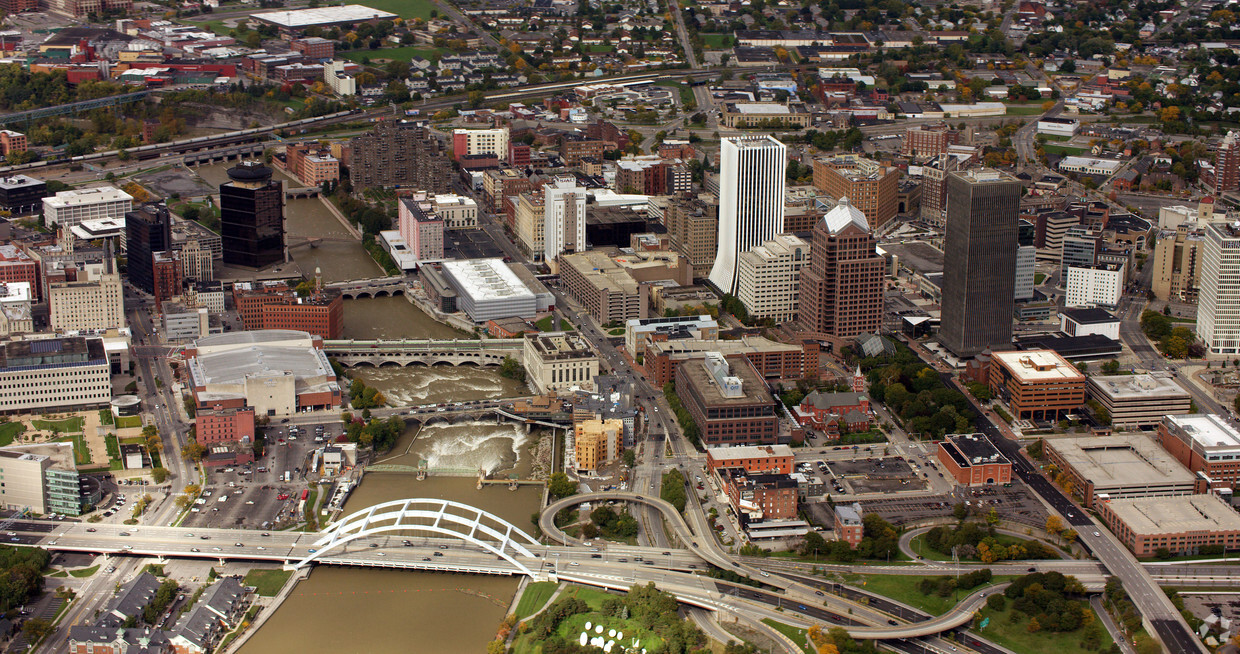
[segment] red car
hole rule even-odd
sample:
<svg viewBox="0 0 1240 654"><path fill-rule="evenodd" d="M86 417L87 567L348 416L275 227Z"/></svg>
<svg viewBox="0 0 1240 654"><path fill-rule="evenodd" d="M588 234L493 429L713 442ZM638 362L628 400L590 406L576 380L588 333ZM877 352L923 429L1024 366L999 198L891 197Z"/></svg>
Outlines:
<svg viewBox="0 0 1240 654"><path fill-rule="evenodd" d="M277 499L282 501L288 499L288 494L287 494L282 493L277 495Z"/></svg>

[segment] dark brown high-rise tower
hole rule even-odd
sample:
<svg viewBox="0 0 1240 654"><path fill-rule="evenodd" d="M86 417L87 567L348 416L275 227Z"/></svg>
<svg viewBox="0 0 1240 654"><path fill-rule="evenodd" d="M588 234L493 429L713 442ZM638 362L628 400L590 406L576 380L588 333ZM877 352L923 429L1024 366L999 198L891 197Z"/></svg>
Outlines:
<svg viewBox="0 0 1240 654"><path fill-rule="evenodd" d="M881 327L883 296L884 260L876 251L876 243L863 212L850 204L848 198L841 198L839 202L813 229L809 268L802 271L798 313L803 330L846 338L879 331Z"/></svg>

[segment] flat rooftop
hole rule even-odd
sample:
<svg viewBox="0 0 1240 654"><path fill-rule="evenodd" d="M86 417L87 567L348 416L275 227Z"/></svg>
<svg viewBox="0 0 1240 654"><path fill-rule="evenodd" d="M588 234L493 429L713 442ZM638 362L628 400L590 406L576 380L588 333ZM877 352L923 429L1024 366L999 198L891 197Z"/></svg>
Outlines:
<svg viewBox="0 0 1240 654"><path fill-rule="evenodd" d="M252 376L290 374L297 378L334 377L331 366L322 350L315 347L309 333L290 330L256 330L208 336L195 342L197 353L188 363L194 386L204 386L208 384L237 384Z"/></svg>
<svg viewBox="0 0 1240 654"><path fill-rule="evenodd" d="M1240 531L1240 515L1216 494L1145 498L1129 498L1113 500L1107 504L1107 510L1113 513L1137 534L1175 534L1194 532Z"/></svg>
<svg viewBox="0 0 1240 654"><path fill-rule="evenodd" d="M1079 380L1084 381L1085 377L1074 365L1052 350L1028 350L1024 351L1009 351L993 353L992 359L1005 365L1021 382L1039 382L1059 380Z"/></svg>
<svg viewBox="0 0 1240 654"><path fill-rule="evenodd" d="M1164 421L1170 421L1191 437L1196 444L1207 450L1240 448L1240 433L1218 416L1211 414L1191 414L1187 415L1169 415L1164 417Z"/></svg>
<svg viewBox="0 0 1240 654"><path fill-rule="evenodd" d="M768 445L764 446L740 446L708 448L708 455L716 459L761 458L777 456L793 456L791 447L787 445Z"/></svg>
<svg viewBox="0 0 1240 654"><path fill-rule="evenodd" d="M443 270L452 281L460 287L460 291L468 295L476 301L495 301L525 298L532 298L534 294L500 258L452 260L442 262Z"/></svg>
<svg viewBox="0 0 1240 654"><path fill-rule="evenodd" d="M251 14L253 18L287 28L296 28L313 26L361 22L372 20L390 20L396 18L397 14L375 9L361 5L332 6L284 11L266 12Z"/></svg>
<svg viewBox="0 0 1240 654"><path fill-rule="evenodd" d="M1196 477L1150 438L1140 434L1099 437L1061 438L1045 440L1046 445L1050 447L1084 478L1094 482L1095 492L1104 492L1110 488L1141 486L1156 480L1160 485L1181 484L1192 486Z"/></svg>
<svg viewBox="0 0 1240 654"><path fill-rule="evenodd" d="M1167 398L1188 398L1190 394L1168 376L1147 374L1094 376L1088 378L1089 387L1092 393L1103 394L1116 401Z"/></svg>
<svg viewBox="0 0 1240 654"><path fill-rule="evenodd" d="M1100 308L1065 308L1059 311L1059 314L1070 319L1078 324L1086 325L1097 324L1107 324L1120 321L1114 315Z"/></svg>
<svg viewBox="0 0 1240 654"><path fill-rule="evenodd" d="M678 374L683 373L685 377L694 387L707 408L734 405L742 406L768 402L773 403L770 394L766 391L765 382L755 371L752 365L745 359L729 359L729 374L741 380L741 394L735 396L725 395L718 384L705 366L705 360L686 361L680 364Z"/></svg>
<svg viewBox="0 0 1240 654"><path fill-rule="evenodd" d="M945 449L958 463L963 468L984 464L1004 464L1009 463L1008 459L997 449L991 441L982 434L963 434L961 435L949 435L944 443Z"/></svg>

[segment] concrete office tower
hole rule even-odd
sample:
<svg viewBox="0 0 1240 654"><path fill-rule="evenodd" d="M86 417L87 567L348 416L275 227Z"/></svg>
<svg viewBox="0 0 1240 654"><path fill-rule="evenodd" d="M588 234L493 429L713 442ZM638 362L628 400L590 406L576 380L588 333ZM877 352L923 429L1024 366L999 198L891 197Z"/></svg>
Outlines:
<svg viewBox="0 0 1240 654"><path fill-rule="evenodd" d="M1233 355L1240 354L1240 287L1233 281L1240 277L1240 222L1227 223L1212 223L1206 227L1199 283L1199 290L1197 332L1212 353Z"/></svg>
<svg viewBox="0 0 1240 654"><path fill-rule="evenodd" d="M783 230L785 174L787 160L786 147L773 137L728 137L721 140L719 194L720 199L718 247L714 264L708 278L720 292L736 295L737 290L737 262L741 254L772 239Z"/></svg>
<svg viewBox="0 0 1240 654"><path fill-rule="evenodd" d="M947 180L947 219L944 244L945 266L942 290L942 323L939 341L957 356L970 357L990 348L1004 348L1011 344L1018 235L1018 218L1021 189L1020 181L1008 174L985 168L949 173Z"/></svg>
<svg viewBox="0 0 1240 654"><path fill-rule="evenodd" d="M284 194L282 182L272 181L272 170L258 161L244 161L227 171L231 181L220 185L221 216L221 233L224 264L260 268L286 261L284 214Z"/></svg>
<svg viewBox="0 0 1240 654"><path fill-rule="evenodd" d="M883 298L884 259L876 253L876 243L863 212L850 204L847 198L841 198L839 203L814 227L809 265L801 274L801 288L798 311L803 330L845 338L877 332L881 329Z"/></svg>
<svg viewBox="0 0 1240 654"><path fill-rule="evenodd" d="M543 220L544 224L544 259L554 272L556 268L556 257L563 252L576 253L586 249L586 198L585 189L577 185L575 177L563 176L554 179L552 183L544 186Z"/></svg>
<svg viewBox="0 0 1240 654"><path fill-rule="evenodd" d="M1217 153L1215 171L1215 194L1220 195L1227 192L1240 191L1240 141L1234 131L1229 131L1220 145Z"/></svg>

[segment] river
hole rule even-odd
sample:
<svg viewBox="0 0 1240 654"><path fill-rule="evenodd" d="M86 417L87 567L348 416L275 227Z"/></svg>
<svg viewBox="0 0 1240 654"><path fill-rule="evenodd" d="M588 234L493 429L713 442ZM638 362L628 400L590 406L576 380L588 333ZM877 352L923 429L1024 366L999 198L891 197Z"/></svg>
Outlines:
<svg viewBox="0 0 1240 654"><path fill-rule="evenodd" d="M320 566L303 582L241 650L245 654L320 652L482 652L495 634L519 583L515 577L388 571ZM432 467L482 468L505 475L511 472L527 478L540 432L526 433L524 426L509 423L473 422L408 429L383 462L413 466L425 458ZM471 477L432 476L420 482L412 474L370 473L350 497L344 509L349 513L386 501L416 497L450 499L487 511L531 533L531 515L539 509L542 491L540 486L523 486L512 492L504 485L488 485L479 490ZM523 385L500 376L493 368L439 366L350 370L397 402L434 402L517 396L527 393ZM418 312L401 297L350 302L375 302L379 307L391 299Z"/></svg>
<svg viewBox="0 0 1240 654"><path fill-rule="evenodd" d="M321 268L325 283L385 276L383 271L318 198L286 199L285 211L287 239L292 257L307 278L312 277L316 268ZM237 164L231 162L223 164L205 165L195 169L199 176L214 188L227 181L227 169ZM273 179L285 181L287 187L302 187L301 183L273 168ZM316 248L304 244L306 239L311 237L324 239Z"/></svg>

